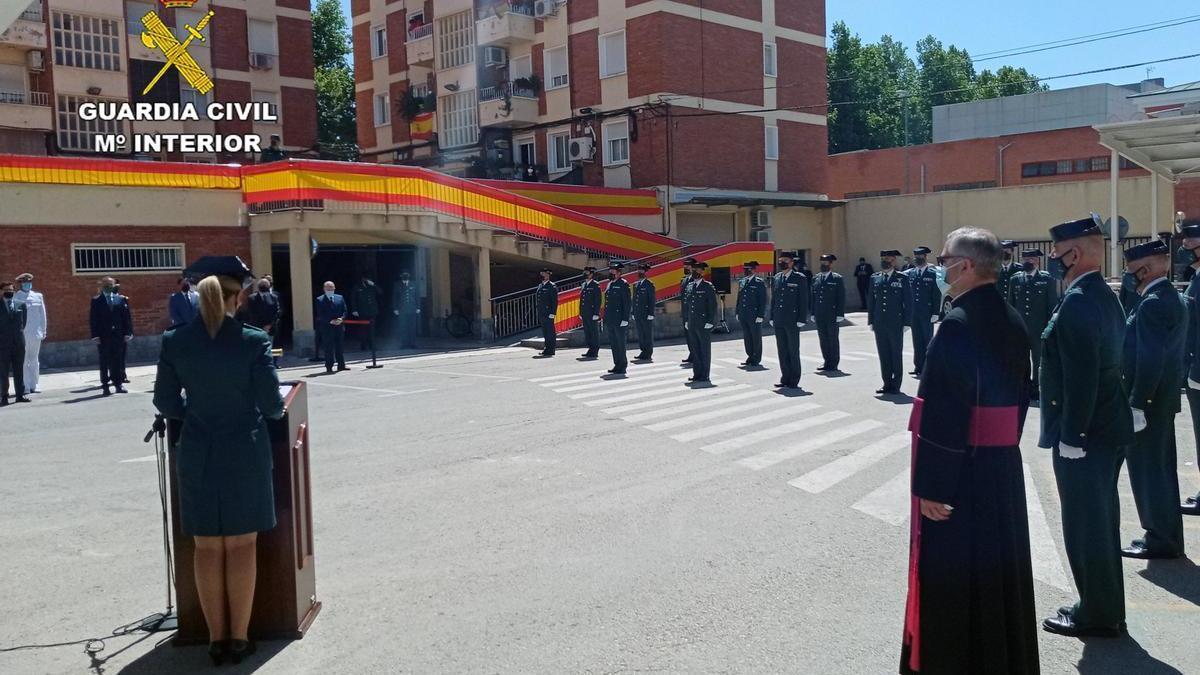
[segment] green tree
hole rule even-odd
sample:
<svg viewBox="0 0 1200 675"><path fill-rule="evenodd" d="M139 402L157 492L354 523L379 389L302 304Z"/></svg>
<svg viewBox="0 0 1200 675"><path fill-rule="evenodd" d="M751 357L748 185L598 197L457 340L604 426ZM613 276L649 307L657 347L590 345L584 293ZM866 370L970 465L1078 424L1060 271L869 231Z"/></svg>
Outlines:
<svg viewBox="0 0 1200 675"><path fill-rule="evenodd" d="M353 74L347 60L349 52L349 38L346 19L337 0L318 0L312 13L313 41L315 71L314 76L318 113L318 139L322 158L353 161L359 157L356 138L355 98Z"/></svg>
<svg viewBox="0 0 1200 675"><path fill-rule="evenodd" d="M910 144L928 143L932 137L932 107L970 101L976 98L974 88L976 73L968 52L952 45L947 48L940 41L930 35L917 42L916 48L919 71L915 116L910 119Z"/></svg>
<svg viewBox="0 0 1200 675"><path fill-rule="evenodd" d="M982 99L1017 95L1048 90L1048 86L1038 82L1035 77L1024 68L1016 68L1009 66L1001 66L995 73L986 69L980 72L976 78L977 92L977 98Z"/></svg>

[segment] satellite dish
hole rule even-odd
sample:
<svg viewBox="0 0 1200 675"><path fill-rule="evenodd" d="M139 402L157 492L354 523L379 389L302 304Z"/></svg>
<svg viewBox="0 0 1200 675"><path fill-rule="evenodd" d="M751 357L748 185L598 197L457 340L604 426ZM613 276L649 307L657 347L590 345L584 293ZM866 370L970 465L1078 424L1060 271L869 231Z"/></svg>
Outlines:
<svg viewBox="0 0 1200 675"><path fill-rule="evenodd" d="M1118 216L1118 240L1123 240L1127 238L1130 227L1128 220L1122 216ZM1107 238L1111 238L1111 218L1105 220L1102 226L1103 235Z"/></svg>

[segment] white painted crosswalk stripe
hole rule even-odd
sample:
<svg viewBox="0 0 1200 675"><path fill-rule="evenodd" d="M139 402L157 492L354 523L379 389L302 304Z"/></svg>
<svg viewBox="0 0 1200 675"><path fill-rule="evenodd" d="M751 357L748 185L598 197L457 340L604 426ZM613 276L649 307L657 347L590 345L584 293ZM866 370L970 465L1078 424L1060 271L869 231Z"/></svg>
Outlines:
<svg viewBox="0 0 1200 675"><path fill-rule="evenodd" d="M904 471L877 489L869 493L851 506L856 510L894 525L901 525L908 519L911 509L911 491L910 468L906 468Z"/></svg>
<svg viewBox="0 0 1200 675"><path fill-rule="evenodd" d="M570 394L568 398L579 400L613 395L615 394L667 386L678 390L686 386L686 377L677 374L668 378L659 378L650 382L640 381L629 382L621 381L622 387L616 391L604 388L600 390L589 390L578 393Z"/></svg>
<svg viewBox="0 0 1200 675"><path fill-rule="evenodd" d="M676 390L679 394L672 396L666 396L656 401L645 401L606 408L602 411L609 414L619 414L634 411L644 411L648 408L663 406L672 406L699 399L714 398L732 392L744 392L750 389L750 385L744 384L716 388L688 389ZM603 401L601 402L589 402L589 404L611 403L613 401Z"/></svg>
<svg viewBox="0 0 1200 675"><path fill-rule="evenodd" d="M882 426L882 423L872 420L864 420L826 432L815 437L806 438L785 447L737 460L741 465L754 470L760 470L788 460L796 458L821 447L847 439Z"/></svg>
<svg viewBox="0 0 1200 675"><path fill-rule="evenodd" d="M671 438L682 443L722 434L735 430L762 424L779 418L809 411L820 407L819 405L810 403L784 407L774 410L717 424L704 425L700 428L674 435Z"/></svg>
<svg viewBox="0 0 1200 675"><path fill-rule="evenodd" d="M640 391L633 393L614 396L593 401L585 401L589 405L607 405L621 403L649 398L661 397L684 396L695 390L687 386L686 382L681 381L677 383L669 383L665 385L658 385L654 388L647 391ZM730 380L713 379L713 385L728 384ZM725 391L716 387L705 387L704 390L711 390L715 392ZM575 398L583 395L575 395L570 398ZM740 385L745 388L750 385ZM729 390L734 389L730 386Z"/></svg>
<svg viewBox="0 0 1200 675"><path fill-rule="evenodd" d="M658 408L621 417L624 421L636 423L658 419L669 418L679 414L728 404L733 402L754 399L758 401L755 405L765 405L766 402L776 400L777 397L772 396L761 390L754 390L718 397L714 396L703 400L662 408ZM728 388L711 390L717 393L729 392Z"/></svg>
<svg viewBox="0 0 1200 675"><path fill-rule="evenodd" d="M528 381L540 384L547 387L564 385L572 381L583 382L607 374L607 369L568 373L545 377L533 378ZM664 363L642 366L631 366L629 370L636 374L640 374L655 371L661 371L669 369L684 370L675 364Z"/></svg>
<svg viewBox="0 0 1200 675"><path fill-rule="evenodd" d="M564 386L556 384L542 386L547 386L559 393L567 393L592 389L605 389L626 386L632 383L643 383L649 381L668 379L687 379L679 371L669 371L646 374L640 374L632 376L627 374L624 378L610 375L606 380L599 377L591 378L585 383L570 383Z"/></svg>
<svg viewBox="0 0 1200 675"><path fill-rule="evenodd" d="M778 397L772 399L753 394L747 395L735 395L731 397L719 398L714 401L706 401L702 404L709 407L725 403L726 407L716 411L711 411L680 417L674 417L661 422L650 424L646 428L653 431L664 431L699 424L704 424L718 418L749 410L761 410L787 403ZM735 405L727 405L734 400L744 398L753 398L753 400Z"/></svg>
<svg viewBox="0 0 1200 675"><path fill-rule="evenodd" d="M743 448L759 442L772 439L809 428L836 421L850 416L849 412L833 411L820 415L773 427L705 446L701 449L714 454L720 454L738 448Z"/></svg>
<svg viewBox="0 0 1200 675"><path fill-rule="evenodd" d="M1033 572L1034 578L1063 591L1070 591L1070 586L1055 541L1052 536L1028 463L1023 465Z"/></svg>
<svg viewBox="0 0 1200 675"><path fill-rule="evenodd" d="M852 453L838 458L820 467L789 481L789 485L816 494L832 487L901 449L911 444L911 435L907 432L901 432L860 448Z"/></svg>
<svg viewBox="0 0 1200 675"><path fill-rule="evenodd" d="M878 360L878 354L866 352L854 351L850 351L848 352L842 352L843 356L847 354L861 357L865 360Z"/></svg>

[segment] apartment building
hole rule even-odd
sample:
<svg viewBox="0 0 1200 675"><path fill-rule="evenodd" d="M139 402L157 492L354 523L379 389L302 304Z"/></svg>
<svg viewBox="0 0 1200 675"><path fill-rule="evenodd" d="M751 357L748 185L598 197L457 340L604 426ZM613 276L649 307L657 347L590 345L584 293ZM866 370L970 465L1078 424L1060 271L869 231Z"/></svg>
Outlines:
<svg viewBox="0 0 1200 675"><path fill-rule="evenodd" d="M680 196L719 189L728 200L824 200L826 149L825 13L823 0L719 0L701 5L665 0L351 0L359 144L366 161L423 165L470 177L520 178L618 188L674 186Z"/></svg>
<svg viewBox="0 0 1200 675"><path fill-rule="evenodd" d="M317 134L310 10L308 0L200 0L192 4L175 0L38 0L29 5L0 36L0 152L28 154L94 154L94 136L103 133L184 133L259 134L265 143L272 134L280 134L284 148L298 152L315 146ZM230 121L121 122L80 119L79 105L88 101L195 103L198 110L213 102L268 102L278 111L278 121L264 124ZM213 90L202 94L170 67L147 95L142 93L168 60L162 50L144 45L142 16L154 11L182 42L209 11L214 12L210 22L188 46L188 53L213 80ZM165 152L160 156L137 156L149 160L248 162L251 157L230 155L186 155Z"/></svg>

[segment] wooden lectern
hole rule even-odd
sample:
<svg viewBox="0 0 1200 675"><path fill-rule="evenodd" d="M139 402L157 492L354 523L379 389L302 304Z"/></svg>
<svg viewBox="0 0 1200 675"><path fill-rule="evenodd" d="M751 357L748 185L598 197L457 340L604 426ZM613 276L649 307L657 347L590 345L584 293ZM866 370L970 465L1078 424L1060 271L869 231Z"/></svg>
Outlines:
<svg viewBox="0 0 1200 675"><path fill-rule="evenodd" d="M274 465L274 493L277 524L273 530L259 533L257 555L258 570L254 605L249 634L255 640L302 639L322 607L316 597L313 543L307 392L304 382L288 382L280 385L286 406L283 419L268 422ZM173 642L177 645L208 643L208 633L195 586L193 561L195 541L181 532L175 448L182 422L168 420L170 496L178 629Z"/></svg>

